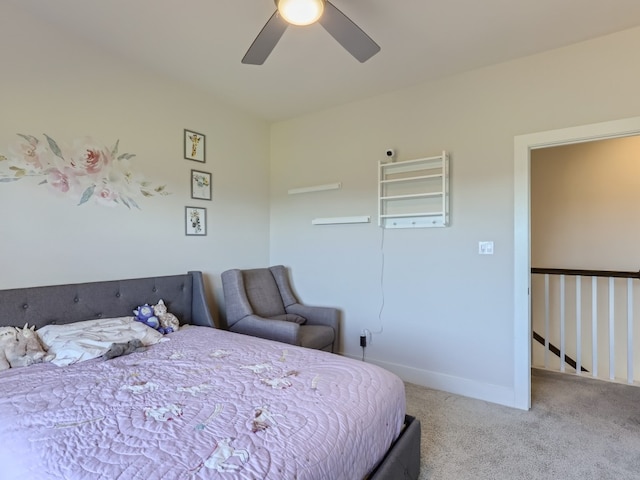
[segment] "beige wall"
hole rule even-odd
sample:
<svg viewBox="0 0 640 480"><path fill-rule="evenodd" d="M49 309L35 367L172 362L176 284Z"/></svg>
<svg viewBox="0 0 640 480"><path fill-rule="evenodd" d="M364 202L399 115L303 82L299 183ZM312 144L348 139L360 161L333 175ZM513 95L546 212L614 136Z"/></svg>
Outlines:
<svg viewBox="0 0 640 480"><path fill-rule="evenodd" d="M535 150L531 154L531 193L532 265L536 267L582 269L638 271L640 266L640 210L640 136L628 137Z"/></svg>
<svg viewBox="0 0 640 480"><path fill-rule="evenodd" d="M191 269L204 270L212 297L221 295L218 274L226 268L268 263L268 174L269 128L267 124L183 85L159 78L153 73L89 47L22 14L9 4L0 3L0 30L2 77L0 128L0 154L5 153L20 133L41 137L44 132L62 144L88 135L110 147L119 139L121 152L135 153L135 170L154 182L167 185L170 196L141 199L140 210L121 207L110 208L88 203L80 206L66 198L52 195L35 178L0 184L0 288L181 273ZM188 204L208 209L208 233L206 237L184 237L184 209ZM183 128L193 129L206 135L207 157L205 164L183 159ZM213 173L213 201L191 200L189 174L192 168Z"/></svg>
<svg viewBox="0 0 640 480"><path fill-rule="evenodd" d="M306 301L341 306L344 312L343 351L355 357L360 357L359 336L362 328L384 332L375 336L366 357L394 370L412 381L506 404L514 404L514 137L523 134L634 116L640 114L640 98L636 94L640 64L630 61L640 46L640 28L550 52L478 70L276 124L272 132L271 177L271 261L291 265L297 289ZM393 230L382 231L375 225L311 226L312 217L352 215L376 215L376 164L388 146L398 149L398 161L437 154L444 149L451 153L451 227L441 229ZM341 181L342 190L291 197L286 194L287 188ZM494 240L494 256L478 256L478 241Z"/></svg>

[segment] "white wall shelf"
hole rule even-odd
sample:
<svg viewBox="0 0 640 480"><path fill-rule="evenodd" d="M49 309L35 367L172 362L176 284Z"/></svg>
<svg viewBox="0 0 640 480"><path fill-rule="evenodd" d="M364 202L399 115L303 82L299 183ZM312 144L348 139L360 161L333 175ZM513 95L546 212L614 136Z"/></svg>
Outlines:
<svg viewBox="0 0 640 480"><path fill-rule="evenodd" d="M440 156L415 159L401 162L387 163L380 162L378 169L379 184L378 193L378 225L384 228L412 228L443 227L449 224L449 155L444 150Z"/></svg>
<svg viewBox="0 0 640 480"><path fill-rule="evenodd" d="M332 190L336 190L342 187L342 182L337 182L335 183L327 184L311 186L307 187L302 187L289 189L287 193L290 195L294 195L299 194Z"/></svg>
<svg viewBox="0 0 640 480"><path fill-rule="evenodd" d="M366 215L360 216L335 217L325 218L317 218L312 220L312 225L326 225L343 224L366 223L370 223L370 216Z"/></svg>

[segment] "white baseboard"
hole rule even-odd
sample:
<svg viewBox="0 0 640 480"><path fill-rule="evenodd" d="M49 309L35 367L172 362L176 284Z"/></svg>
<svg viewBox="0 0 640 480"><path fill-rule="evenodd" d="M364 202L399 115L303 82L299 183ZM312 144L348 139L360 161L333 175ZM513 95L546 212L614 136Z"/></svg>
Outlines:
<svg viewBox="0 0 640 480"><path fill-rule="evenodd" d="M386 369L396 374L403 380L410 383L463 396L486 401L510 407L517 408L515 404L515 393L513 388L503 386L484 383L469 379L431 371L380 361L373 359L367 359L366 361ZM360 361L362 359L351 355L345 355Z"/></svg>

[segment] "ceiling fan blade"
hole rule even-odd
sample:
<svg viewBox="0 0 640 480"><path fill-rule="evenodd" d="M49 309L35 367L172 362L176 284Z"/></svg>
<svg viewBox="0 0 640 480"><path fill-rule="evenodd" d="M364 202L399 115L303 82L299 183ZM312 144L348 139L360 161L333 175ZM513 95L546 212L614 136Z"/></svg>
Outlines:
<svg viewBox="0 0 640 480"><path fill-rule="evenodd" d="M319 22L331 36L332 36L352 55L362 63L367 60L380 51L380 47L362 30L330 2L326 0L324 12Z"/></svg>
<svg viewBox="0 0 640 480"><path fill-rule="evenodd" d="M270 18L264 26L249 48L242 60L242 64L262 65L280 39L287 28L288 24L280 15L277 10Z"/></svg>

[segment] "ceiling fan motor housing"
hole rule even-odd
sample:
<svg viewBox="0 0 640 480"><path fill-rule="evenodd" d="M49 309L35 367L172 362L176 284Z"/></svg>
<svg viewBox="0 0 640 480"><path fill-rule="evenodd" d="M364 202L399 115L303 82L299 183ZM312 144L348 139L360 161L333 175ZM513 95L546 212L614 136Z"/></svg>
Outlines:
<svg viewBox="0 0 640 480"><path fill-rule="evenodd" d="M325 4L324 0L275 0L276 6L280 14L288 23L299 26L304 26L312 24L319 20L323 13Z"/></svg>

